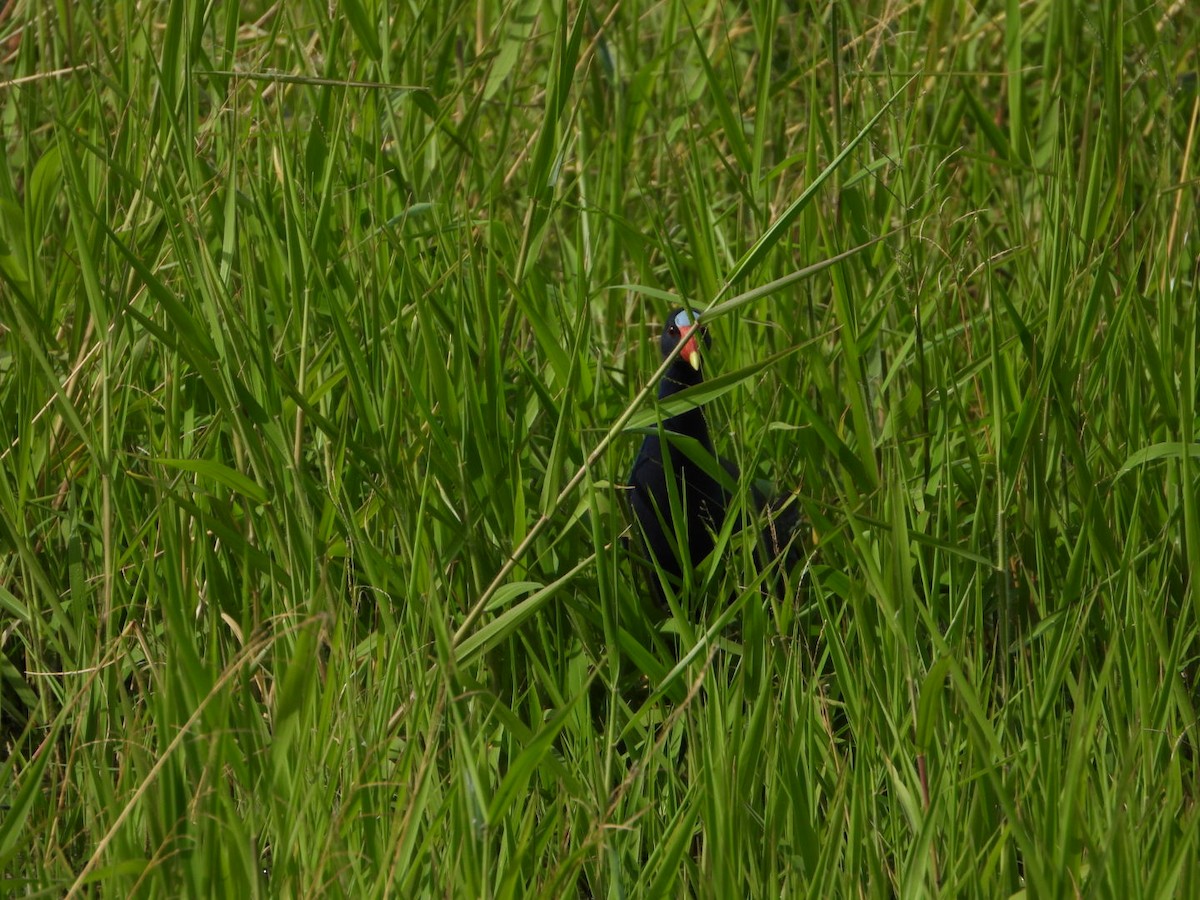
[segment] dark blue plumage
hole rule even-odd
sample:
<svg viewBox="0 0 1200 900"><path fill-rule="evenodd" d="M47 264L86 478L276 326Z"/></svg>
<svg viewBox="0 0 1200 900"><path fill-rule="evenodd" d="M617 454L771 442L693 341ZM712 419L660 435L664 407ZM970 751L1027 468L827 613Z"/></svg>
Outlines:
<svg viewBox="0 0 1200 900"><path fill-rule="evenodd" d="M645 437L629 476L631 509L642 530L648 552L668 574L680 579L682 572L677 536L680 530L686 540L688 562L694 566L712 551L713 533L722 527L728 503L728 495L716 480L679 448L667 443L665 461L674 477L682 512L686 515L686 525L681 530L675 527L662 444L657 433ZM702 381L698 338L707 342L707 335L697 327L687 310L676 310L670 317L660 339L664 359L682 341L686 346L668 368L660 384L658 396L661 400ZM712 455L713 449L702 407L695 407L663 421L663 429L695 439L705 451Z"/></svg>
<svg viewBox="0 0 1200 900"><path fill-rule="evenodd" d="M727 484L737 482L740 473L732 462L717 460L702 406L693 408L663 420L663 430L694 440L710 458L706 467L697 461L705 457L694 450L689 454L669 439L665 448L657 432L645 436L629 476L629 504L644 540L645 549L667 575L680 584L685 566L694 567L713 551L714 535L722 529L730 504L730 494L713 475L719 465L728 476ZM685 345L668 368L660 384L658 395L660 401L702 381L700 346L708 347L710 338L689 311L679 308L670 315L661 337L661 348L664 360L681 342ZM758 555L761 561L773 559L784 549L795 550L792 539L800 524L798 509L793 502L777 513L766 507L764 495L752 490L756 506L763 507L770 521L762 534L763 544ZM676 505L671 504L672 478L677 498ZM799 553L789 553L788 564L794 562Z"/></svg>

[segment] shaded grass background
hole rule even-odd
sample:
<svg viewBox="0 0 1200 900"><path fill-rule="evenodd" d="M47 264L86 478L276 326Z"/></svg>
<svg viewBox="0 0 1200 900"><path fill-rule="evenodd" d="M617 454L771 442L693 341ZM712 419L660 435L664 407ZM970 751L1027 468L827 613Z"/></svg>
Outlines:
<svg viewBox="0 0 1200 900"><path fill-rule="evenodd" d="M1 872L5 894L621 896L1195 895L1197 886L1197 533L1195 143L1200 16L1188 4L1076 3L480 3L198 4L44 5L16 0L0 21L0 404L10 428L0 451ZM720 451L799 496L819 543L784 599L762 601L744 541L698 573L710 601L669 626L655 620L619 540L625 525L618 488L640 438L616 434L573 490L563 491L652 376L666 292L699 305L735 296L886 233L886 240L795 286L747 301L713 322L710 378L796 348L709 405ZM852 144L810 203L789 207ZM544 516L510 573L492 581Z"/></svg>

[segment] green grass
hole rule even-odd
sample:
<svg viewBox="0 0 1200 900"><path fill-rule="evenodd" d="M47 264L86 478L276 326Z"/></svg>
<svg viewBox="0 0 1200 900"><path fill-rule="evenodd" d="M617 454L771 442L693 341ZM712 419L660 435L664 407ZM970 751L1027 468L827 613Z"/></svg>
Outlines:
<svg viewBox="0 0 1200 900"><path fill-rule="evenodd" d="M1200 895L1200 443L1197 439L1197 204L1200 14L1191 3L720 3L377 2L273 4L14 2L0 16L0 407L9 426L0 442L0 894L39 896L1163 897ZM798 498L818 538L783 599L761 599L749 542L730 534L722 557L700 567L675 619L658 621L625 549L621 492L658 364L656 329L676 297L713 312L706 372L724 391L707 406L719 451Z"/></svg>

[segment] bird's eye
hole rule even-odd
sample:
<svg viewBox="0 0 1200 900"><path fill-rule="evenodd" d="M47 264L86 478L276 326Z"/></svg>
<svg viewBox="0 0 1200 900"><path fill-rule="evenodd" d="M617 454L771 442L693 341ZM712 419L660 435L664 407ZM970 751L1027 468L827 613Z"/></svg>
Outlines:
<svg viewBox="0 0 1200 900"><path fill-rule="evenodd" d="M679 328L675 324L671 324L668 329L668 334L674 337L679 335Z"/></svg>

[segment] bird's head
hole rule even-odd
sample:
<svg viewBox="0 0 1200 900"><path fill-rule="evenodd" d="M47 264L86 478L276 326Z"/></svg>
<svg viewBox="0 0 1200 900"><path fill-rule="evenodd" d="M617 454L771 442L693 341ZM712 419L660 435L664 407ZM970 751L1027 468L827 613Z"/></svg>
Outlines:
<svg viewBox="0 0 1200 900"><path fill-rule="evenodd" d="M673 351L681 341L684 345L678 358L686 362L693 372L698 373L701 365L700 348L701 341L708 347L711 341L705 328L699 324L698 317L686 309L681 308L672 312L668 318L661 339L661 347L664 358Z"/></svg>

